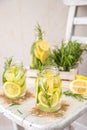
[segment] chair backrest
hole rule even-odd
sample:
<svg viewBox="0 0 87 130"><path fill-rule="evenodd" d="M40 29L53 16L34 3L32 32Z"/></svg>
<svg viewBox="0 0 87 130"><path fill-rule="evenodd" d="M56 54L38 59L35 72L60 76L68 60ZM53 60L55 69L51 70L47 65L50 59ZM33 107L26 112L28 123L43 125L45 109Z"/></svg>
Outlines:
<svg viewBox="0 0 87 130"><path fill-rule="evenodd" d="M76 10L78 6L84 6L82 7L87 6L87 0L71 0L73 1L69 0L64 0L64 2L68 7L69 5L69 12L67 21L66 34L65 39L66 43L70 40L75 40L79 42L80 43L87 44L87 37L83 36L75 36L74 31L75 28L73 28L77 25L82 25L86 26L87 24L87 16L85 17L77 17L76 14ZM81 74L86 75L87 77L87 66L86 68L87 64L87 60L86 59L87 55L85 55L83 56L85 60L84 59L82 64L79 64L79 69L78 73Z"/></svg>
<svg viewBox="0 0 87 130"><path fill-rule="evenodd" d="M87 5L87 0L64 0L64 4L69 5L67 6L76 5Z"/></svg>
<svg viewBox="0 0 87 130"><path fill-rule="evenodd" d="M87 17L77 17L76 14L76 9L78 6L82 6L86 5L87 7L87 0L71 0L73 1L69 0L64 0L64 3L69 6L69 11L67 25L66 29L66 33L65 40L67 41L72 40L76 40L81 43L86 44L87 44L87 37L79 36L74 36L74 32L73 29L74 31L74 26L79 25L87 25Z"/></svg>

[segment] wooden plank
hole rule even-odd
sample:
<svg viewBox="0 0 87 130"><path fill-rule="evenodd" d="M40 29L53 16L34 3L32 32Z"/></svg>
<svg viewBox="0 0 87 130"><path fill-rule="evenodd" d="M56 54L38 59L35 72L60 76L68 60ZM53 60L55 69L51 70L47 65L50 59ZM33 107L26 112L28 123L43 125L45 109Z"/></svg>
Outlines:
<svg viewBox="0 0 87 130"><path fill-rule="evenodd" d="M36 115L37 113L35 115L30 113L32 109L36 104L36 99L34 98L27 99L25 102L21 102L21 104L17 106L10 106L7 108L3 108L5 109L4 114L7 117L18 124L22 126L28 130L28 129L31 130L55 130L53 129L58 130L56 129L61 130L62 130L66 127L70 125L71 123L82 115L87 111L87 101L81 102L71 97L67 97L63 95L62 94L61 101L62 101L68 104L69 104L69 109L67 109L66 114L65 112L63 117L61 116L60 118L56 118L48 116L44 116L44 117L40 115L38 116ZM21 110L19 111L23 113L21 114L16 110ZM32 90L33 91L35 89L33 85ZM4 104L0 104L3 107ZM29 86L31 89L32 83L31 86Z"/></svg>
<svg viewBox="0 0 87 130"><path fill-rule="evenodd" d="M68 42L71 38L73 31L73 23L76 10L76 6L70 6L69 11L68 17L66 30L65 41Z"/></svg>
<svg viewBox="0 0 87 130"><path fill-rule="evenodd" d="M18 128L17 124L13 121L12 123L13 129L14 130L18 130Z"/></svg>
<svg viewBox="0 0 87 130"><path fill-rule="evenodd" d="M75 79L75 75L77 74L78 70L78 68L74 68L76 69L71 69L69 72L65 71L60 71L60 75L62 80L65 80L70 81Z"/></svg>
<svg viewBox="0 0 87 130"><path fill-rule="evenodd" d="M87 130L87 126L83 125L83 124L76 121L72 124L73 129L74 128L78 128L78 130Z"/></svg>
<svg viewBox="0 0 87 130"><path fill-rule="evenodd" d="M87 17L75 17L74 20L74 24L77 25L87 25Z"/></svg>
<svg viewBox="0 0 87 130"><path fill-rule="evenodd" d="M5 117L1 114L0 115L0 130L14 130L12 126L12 122Z"/></svg>
<svg viewBox="0 0 87 130"><path fill-rule="evenodd" d="M23 121L23 127L30 130L55 130L53 129L58 130L56 129L61 130L62 130L68 126L75 120L81 116L81 115L87 111L87 101L82 102L78 102L80 101L73 99L75 98L67 97L63 95L61 99L61 101L63 101L68 102L69 106L70 104L69 109L66 113L63 118L59 117L61 118L53 118L48 116L46 117L41 116L43 117L37 116L35 114L35 116L31 114L26 117ZM81 105L84 104L83 106Z"/></svg>
<svg viewBox="0 0 87 130"><path fill-rule="evenodd" d="M87 5L87 0L71 0L73 1L69 0L64 0L64 4L69 5L67 6L75 5L79 6L80 4L80 6L83 5Z"/></svg>
<svg viewBox="0 0 87 130"><path fill-rule="evenodd" d="M72 36L71 40L73 41L76 40L81 43L86 44L87 44L87 37L76 36Z"/></svg>

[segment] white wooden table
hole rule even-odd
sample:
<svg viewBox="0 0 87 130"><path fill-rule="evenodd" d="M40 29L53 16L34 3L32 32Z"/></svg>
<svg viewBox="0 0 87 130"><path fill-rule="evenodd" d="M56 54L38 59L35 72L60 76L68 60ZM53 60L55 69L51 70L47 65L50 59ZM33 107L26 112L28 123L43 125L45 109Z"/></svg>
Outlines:
<svg viewBox="0 0 87 130"><path fill-rule="evenodd" d="M81 102L80 102L77 100L70 97L62 96L62 100L66 101L69 105L70 105L68 109L64 115L63 117L58 118L46 117L42 117L30 114L29 111L34 105L35 107L35 98L31 98L23 102L22 103L21 105L13 106L10 107L9 104L5 103L3 99L0 99L0 112L8 118L10 119L19 125L27 129L32 130L62 130L68 126L75 120L85 113L87 110L87 101ZM35 94L34 87L34 82L31 82L31 84L27 78L27 85L29 90ZM18 111L19 109L22 113L21 115Z"/></svg>

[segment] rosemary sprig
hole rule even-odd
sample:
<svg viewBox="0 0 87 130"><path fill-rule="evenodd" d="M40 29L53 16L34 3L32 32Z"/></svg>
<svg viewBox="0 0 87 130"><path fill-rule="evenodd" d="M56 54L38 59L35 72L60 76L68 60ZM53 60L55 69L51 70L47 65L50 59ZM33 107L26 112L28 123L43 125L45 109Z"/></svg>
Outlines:
<svg viewBox="0 0 87 130"><path fill-rule="evenodd" d="M37 39L38 41L43 39L43 36L44 32L42 30L40 25L38 23L35 28L36 33L37 37Z"/></svg>
<svg viewBox="0 0 87 130"><path fill-rule="evenodd" d="M9 69L10 65L11 67L12 61L12 57L11 57L7 59L4 66L4 70L2 75L2 79L3 83L6 82L6 77L5 79L4 75L7 69Z"/></svg>
<svg viewBox="0 0 87 130"><path fill-rule="evenodd" d="M17 111L20 112L18 113L22 115L23 114L18 108Z"/></svg>
<svg viewBox="0 0 87 130"><path fill-rule="evenodd" d="M16 105L20 105L20 104L16 102L13 102L9 105L10 107Z"/></svg>
<svg viewBox="0 0 87 130"><path fill-rule="evenodd" d="M55 116L57 117L61 117L65 115L62 113L56 113Z"/></svg>
<svg viewBox="0 0 87 130"><path fill-rule="evenodd" d="M83 95L79 94L73 93L69 91L67 91L63 92L64 95L73 97L74 98L80 101L82 101L87 100L87 98L82 96Z"/></svg>
<svg viewBox="0 0 87 130"><path fill-rule="evenodd" d="M12 62L12 57L10 57L6 60L4 68L5 70L9 68Z"/></svg>
<svg viewBox="0 0 87 130"><path fill-rule="evenodd" d="M82 55L85 51L87 54L87 47L86 46L82 46L82 44L81 44L76 41L69 41L67 44L63 42L62 43L60 47L55 47L54 51L53 49L52 57L54 61L62 72L62 70L67 71L68 71L73 68L79 63L77 62L81 62L82 60Z"/></svg>

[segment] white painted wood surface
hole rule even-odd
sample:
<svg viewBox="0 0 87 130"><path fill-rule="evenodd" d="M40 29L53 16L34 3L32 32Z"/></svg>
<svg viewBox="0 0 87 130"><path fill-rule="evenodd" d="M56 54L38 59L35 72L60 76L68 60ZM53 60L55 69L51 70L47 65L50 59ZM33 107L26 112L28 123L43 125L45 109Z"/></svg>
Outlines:
<svg viewBox="0 0 87 130"><path fill-rule="evenodd" d="M78 68L74 68L76 69L71 69L69 72L65 71L61 71L59 72L62 80L64 80L71 81L75 79L75 75L77 74L78 70Z"/></svg>
<svg viewBox="0 0 87 130"><path fill-rule="evenodd" d="M77 75L78 69L79 68L74 68L76 69L71 69L69 72L65 71L59 71L60 77L61 75L61 79L66 80L74 80L75 78L76 73ZM33 79L37 77L38 71L39 70L34 70L28 69L26 73L26 77L31 79L31 83L33 80Z"/></svg>
<svg viewBox="0 0 87 130"><path fill-rule="evenodd" d="M87 111L87 101L81 102L70 97L68 97L62 96L62 99L60 100L63 100L70 104L70 106L66 113L65 113L64 117L58 118L54 119L56 118L45 117L41 117L33 115L29 113L29 109L30 111L32 107L35 106L35 98L31 98L23 102L21 105L15 106L10 107L9 104L5 103L4 103L3 99L0 99L1 103L0 101L0 111L8 118L20 125L29 130L55 130L53 129L58 130L62 130L75 120L79 117L84 113ZM31 91L35 94L34 87L33 85L28 82L31 82L27 79L28 83L27 81L28 89ZM23 114L18 113L17 109L18 110L20 110ZM1 108L3 108L3 113L1 110Z"/></svg>
<svg viewBox="0 0 87 130"><path fill-rule="evenodd" d="M65 36L66 42L70 40L74 41L75 40L76 40L80 43L87 44L87 37L79 36L74 36L73 31L75 25L87 25L87 17L78 17L75 15L74 14L72 18L72 13L69 8L69 12L67 24L68 24L66 30L66 38ZM70 9L72 6L76 6L74 7L77 9L78 6L87 6L87 0L74 0L72 1L68 0L64 0L64 3L69 6ZM79 129L84 130L86 130L87 128L87 127L81 124L84 122L84 118L81 119L83 120L80 125L78 122L75 122L75 128L77 123L79 127L78 129L81 130ZM71 18L73 22L71 23L73 24L70 24ZM72 127L74 126L72 125L71 125ZM75 11L76 14L76 10ZM74 9L73 10L74 12ZM70 26L71 25L73 26ZM86 119L87 121L87 118Z"/></svg>
<svg viewBox="0 0 87 130"><path fill-rule="evenodd" d="M87 130L87 127L80 123L76 122L74 122L73 125L75 129L76 130Z"/></svg>
<svg viewBox="0 0 87 130"><path fill-rule="evenodd" d="M12 121L8 119L4 116L1 114L0 115L0 130L15 130L13 128Z"/></svg>
<svg viewBox="0 0 87 130"><path fill-rule="evenodd" d="M13 121L12 120L12 124L13 130L18 130L17 124Z"/></svg>
<svg viewBox="0 0 87 130"><path fill-rule="evenodd" d="M74 18L76 10L76 6L70 6L69 11L67 23L66 29L66 33L65 36L66 42L70 40L73 32L73 26Z"/></svg>
<svg viewBox="0 0 87 130"><path fill-rule="evenodd" d="M76 40L80 43L85 44L87 44L87 37L77 36L72 36L71 39L72 41Z"/></svg>
<svg viewBox="0 0 87 130"><path fill-rule="evenodd" d="M87 25L87 17L75 17L74 20L73 24L76 25Z"/></svg>
<svg viewBox="0 0 87 130"><path fill-rule="evenodd" d="M64 0L64 3L69 6L74 5L87 5L87 0Z"/></svg>
<svg viewBox="0 0 87 130"><path fill-rule="evenodd" d="M68 0L64 0L64 3L67 5L69 5L69 11L67 23L66 32L65 38L66 40L64 41L68 42L70 40L77 40L79 42L85 44L83 43L87 44L87 37L79 36L74 36L73 32L74 28L74 25L87 25L87 17L77 17L76 14L76 10L78 6L83 5L81 6L86 5L87 5L87 0L74 0L72 1Z"/></svg>

